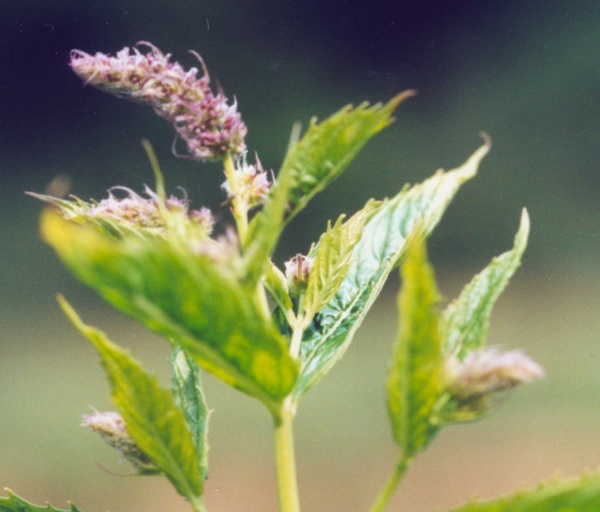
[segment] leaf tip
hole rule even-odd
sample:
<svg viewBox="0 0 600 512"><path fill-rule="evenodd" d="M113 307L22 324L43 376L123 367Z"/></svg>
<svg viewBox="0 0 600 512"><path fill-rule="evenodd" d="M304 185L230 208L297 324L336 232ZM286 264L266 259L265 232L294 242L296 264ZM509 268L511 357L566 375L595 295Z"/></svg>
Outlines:
<svg viewBox="0 0 600 512"><path fill-rule="evenodd" d="M527 242L530 230L530 220L528 212L526 208L523 208L521 215L519 229L515 238L515 244L517 245L526 244Z"/></svg>

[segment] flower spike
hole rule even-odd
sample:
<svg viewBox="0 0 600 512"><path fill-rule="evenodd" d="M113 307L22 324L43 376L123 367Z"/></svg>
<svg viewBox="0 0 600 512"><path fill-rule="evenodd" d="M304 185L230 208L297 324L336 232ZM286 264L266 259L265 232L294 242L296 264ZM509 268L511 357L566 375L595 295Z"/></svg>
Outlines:
<svg viewBox="0 0 600 512"><path fill-rule="evenodd" d="M209 87L210 80L207 69L201 57L195 51L190 52L199 59L203 73L199 78L197 67L186 71L178 62L170 62L171 54L163 54L155 45L141 40L136 46L147 46L150 50L144 54L137 48L123 48L114 56L98 53L91 55L79 50L71 50L71 67L84 82L103 91L135 102L152 106L157 114L173 124L177 135L172 149L176 156L197 160L218 160L229 154L234 156L241 155L246 149L244 140L247 129L237 110L237 102L227 105L227 99L221 90L215 95ZM175 147L180 139L186 144L186 153L179 155Z"/></svg>

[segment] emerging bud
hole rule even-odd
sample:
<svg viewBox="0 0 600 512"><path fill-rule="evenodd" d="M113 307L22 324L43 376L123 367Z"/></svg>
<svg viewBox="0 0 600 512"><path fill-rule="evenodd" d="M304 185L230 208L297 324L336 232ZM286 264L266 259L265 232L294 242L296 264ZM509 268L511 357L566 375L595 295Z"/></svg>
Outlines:
<svg viewBox="0 0 600 512"><path fill-rule="evenodd" d="M447 388L455 405L454 420L473 419L489 411L504 393L520 384L530 382L541 379L545 374L543 368L524 353L518 350L502 353L493 347L482 351L478 351L468 354L464 361L460 362L454 358L448 361L448 369L450 377L450 382Z"/></svg>
<svg viewBox="0 0 600 512"><path fill-rule="evenodd" d="M140 474L149 474L158 473L159 471L148 455L145 454L129 436L125 423L121 415L115 412L101 412L95 411L93 415L84 415L83 420L81 425L89 428L94 432L98 433L107 444L121 452L124 457L129 461Z"/></svg>
<svg viewBox="0 0 600 512"><path fill-rule="evenodd" d="M298 254L285 263L285 275L289 285L291 294L299 295L306 288L313 263L313 258L300 254Z"/></svg>
<svg viewBox="0 0 600 512"><path fill-rule="evenodd" d="M204 76L198 77L196 68L185 71L180 64L169 62L170 54L165 55L151 43L139 41L138 46L146 46L151 50L143 55L138 49L125 47L113 57L102 53L91 55L79 50L71 50L71 67L84 82L106 92L140 103L152 106L157 114L171 122L178 134L173 146L174 151L178 139L183 140L187 147L187 154L182 156L193 159L208 160L220 159L227 154L238 155L245 151L244 139L247 131L235 104L227 105L227 99L220 90L215 96L209 86L209 76L202 60L198 54L191 51L200 61Z"/></svg>
<svg viewBox="0 0 600 512"><path fill-rule="evenodd" d="M255 165L246 164L245 158L242 160L238 160L233 177L234 183L232 184L227 181L222 184L222 187L225 191L229 199L235 199L240 207L244 211L248 211L258 206L263 204L266 199L271 183L268 179L267 174L262 167L261 163L258 159ZM236 191L235 195L232 189Z"/></svg>

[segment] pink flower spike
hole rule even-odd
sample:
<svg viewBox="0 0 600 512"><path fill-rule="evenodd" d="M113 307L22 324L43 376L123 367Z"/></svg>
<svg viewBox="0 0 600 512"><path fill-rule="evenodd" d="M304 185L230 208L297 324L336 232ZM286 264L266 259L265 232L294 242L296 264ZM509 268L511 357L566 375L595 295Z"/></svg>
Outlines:
<svg viewBox="0 0 600 512"><path fill-rule="evenodd" d="M140 103L152 106L156 113L172 123L177 133L173 148L174 155L195 160L218 160L229 154L236 157L245 151L246 127L237 111L237 104L228 105L226 96L220 91L215 95L210 88L208 71L200 55L190 50L201 64L203 75L198 77L198 68L192 68L187 71L177 62L170 62L170 54L164 54L152 43L141 41L136 45L148 47L149 51L143 55L138 49L125 47L114 56L98 53L91 55L79 50L72 50L70 64L74 71L84 82L106 92ZM182 140L186 146L186 153L179 155L176 150L177 140Z"/></svg>

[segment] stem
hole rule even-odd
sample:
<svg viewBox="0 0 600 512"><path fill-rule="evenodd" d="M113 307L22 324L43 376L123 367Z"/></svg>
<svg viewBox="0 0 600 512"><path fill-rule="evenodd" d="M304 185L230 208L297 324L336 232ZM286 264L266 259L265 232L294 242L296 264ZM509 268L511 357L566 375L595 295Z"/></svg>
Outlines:
<svg viewBox="0 0 600 512"><path fill-rule="evenodd" d="M195 499L191 499L190 502L191 507L194 512L207 512L206 506L204 504L202 497L198 497Z"/></svg>
<svg viewBox="0 0 600 512"><path fill-rule="evenodd" d="M154 174L156 185L156 193L158 196L162 205L164 205L166 198L166 194L165 190L164 179L155 153L149 141L145 139L141 141L145 150L150 161L151 166Z"/></svg>
<svg viewBox="0 0 600 512"><path fill-rule="evenodd" d="M239 201L240 193L236 184L235 175L235 168L233 160L230 154L228 152L223 160L224 168L231 195L232 207L232 213L236 222L239 239L242 247L244 247L248 229L248 221L247 208Z"/></svg>
<svg viewBox="0 0 600 512"><path fill-rule="evenodd" d="M277 477L279 497L280 512L300 512L297 484L295 461L294 446L292 423L294 414L290 397L287 398L282 405L281 414L275 420L275 430L274 435Z"/></svg>
<svg viewBox="0 0 600 512"><path fill-rule="evenodd" d="M290 345L290 354L293 358L297 358L299 354L302 337L304 330L304 322L305 320L303 314L299 314L296 316L295 323L293 326L293 330Z"/></svg>
<svg viewBox="0 0 600 512"><path fill-rule="evenodd" d="M404 475L411 464L413 459L410 457L408 458L403 455L401 459L395 468L392 474L380 493L377 499L369 512L384 512L388 505Z"/></svg>

